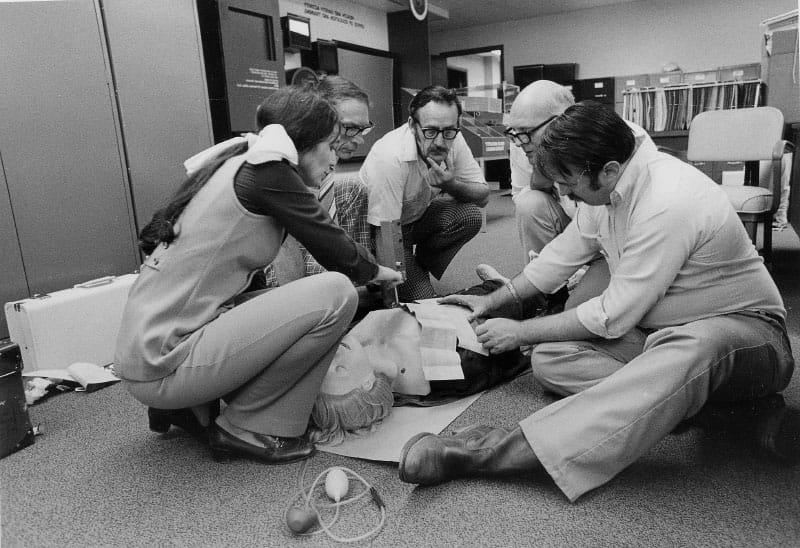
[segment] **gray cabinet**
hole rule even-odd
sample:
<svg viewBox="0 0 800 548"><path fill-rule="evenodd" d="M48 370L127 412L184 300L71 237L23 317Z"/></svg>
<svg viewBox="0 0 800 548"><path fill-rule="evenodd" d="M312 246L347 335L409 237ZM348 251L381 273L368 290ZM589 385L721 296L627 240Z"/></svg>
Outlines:
<svg viewBox="0 0 800 548"><path fill-rule="evenodd" d="M185 175L182 161L213 144L213 134L195 0L102 0L104 19L116 88L137 226L143 227L179 184Z"/></svg>
<svg viewBox="0 0 800 548"><path fill-rule="evenodd" d="M66 288L76 283L103 276L133 272L141 262L136 243L137 226L145 224L183 177L182 161L213 143L196 10L193 0L128 2L123 0L72 0L40 2L0 2L0 192L0 276L0 303ZM0 339L9 336L3 317L0 321Z"/></svg>
<svg viewBox="0 0 800 548"><path fill-rule="evenodd" d="M133 216L106 50L97 17L97 6L92 0L77 0L66 2L46 2L0 3L0 50L4 53L0 67L0 147L11 209L28 288L31 293L43 293L65 288L77 282L108 274L118 274L133 271L138 263Z"/></svg>

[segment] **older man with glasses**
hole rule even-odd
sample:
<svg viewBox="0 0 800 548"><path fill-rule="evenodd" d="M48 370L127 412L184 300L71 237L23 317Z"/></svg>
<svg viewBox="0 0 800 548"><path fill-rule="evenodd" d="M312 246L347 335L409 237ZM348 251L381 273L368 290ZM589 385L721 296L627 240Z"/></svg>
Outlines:
<svg viewBox="0 0 800 548"><path fill-rule="evenodd" d="M560 198L552 182L533 169L538 140L546 126L558 115L575 102L570 90L552 81L540 80L525 87L516 98L505 122L508 127L507 134L512 142L510 153L512 196L520 239L527 262L531 253L538 254L546 244L563 231L564 227L569 223L576 206L569 200Z"/></svg>
<svg viewBox="0 0 800 548"><path fill-rule="evenodd" d="M351 160L364 141L364 137L373 129L374 124L369 117L369 98L367 93L353 82L337 75L329 75L321 78L314 86L323 97L333 105L339 117L340 135L334 146L337 160ZM368 198L366 189L356 176L335 176L331 173L315 191L333 220L342 227L353 240L374 252L374 247L367 219ZM270 265L265 271L265 287L274 287L296 278L321 273L326 271L306 249L292 238L288 237L274 265ZM330 166L333 173L336 166Z"/></svg>
<svg viewBox="0 0 800 548"><path fill-rule="evenodd" d="M460 132L461 104L454 91L438 86L430 86L418 92L409 105L409 122L388 133L373 145L359 173L361 181L367 186L369 197L368 223L379 228L382 222L400 220L405 248L406 282L398 287L400 300L405 302L436 296L429 274L439 279L459 250L479 232L483 220L479 208L486 205L490 192L482 171Z"/></svg>

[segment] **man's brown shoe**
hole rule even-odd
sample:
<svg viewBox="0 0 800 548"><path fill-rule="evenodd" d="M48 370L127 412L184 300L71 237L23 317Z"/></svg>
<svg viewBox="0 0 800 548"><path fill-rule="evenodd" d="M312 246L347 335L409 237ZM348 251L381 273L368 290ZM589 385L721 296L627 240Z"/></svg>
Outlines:
<svg viewBox="0 0 800 548"><path fill-rule="evenodd" d="M510 432L504 429L481 426L477 426L451 436L422 433L411 438L403 447L399 464L399 477L403 482L425 485L433 485L457 478L476 477L494 477L529 471L540 464L519 427Z"/></svg>
<svg viewBox="0 0 800 548"><path fill-rule="evenodd" d="M424 485L434 485L452 479L448 473L448 453L454 450L463 449L463 440L453 437L438 436L431 433L420 433L407 441L402 450L399 466L399 477L402 482Z"/></svg>

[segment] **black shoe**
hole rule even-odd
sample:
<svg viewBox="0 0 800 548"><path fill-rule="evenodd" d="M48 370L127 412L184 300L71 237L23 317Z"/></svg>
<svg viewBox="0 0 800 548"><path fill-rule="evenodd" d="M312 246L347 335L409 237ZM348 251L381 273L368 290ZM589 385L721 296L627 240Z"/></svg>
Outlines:
<svg viewBox="0 0 800 548"><path fill-rule="evenodd" d="M208 442L215 460L223 460L238 457L250 458L268 464L282 464L294 462L308 458L315 453L315 447L313 443L302 437L286 437L272 436L255 433L252 434L266 446L263 447L249 443L231 434L214 423L208 431Z"/></svg>
<svg viewBox="0 0 800 548"><path fill-rule="evenodd" d="M784 405L776 409L769 410L759 417L756 428L757 442L758 447L770 457L785 464L792 465L800 463L800 411Z"/></svg>
<svg viewBox="0 0 800 548"><path fill-rule="evenodd" d="M688 427L696 427L711 433L721 433L756 447L772 459L791 465L800 462L800 411L787 406L782 394L773 394L752 400L728 403L710 402L697 414L679 425L684 430Z"/></svg>
<svg viewBox="0 0 800 548"><path fill-rule="evenodd" d="M148 407L148 418L150 430L162 434L168 432L171 426L176 426L196 436L204 435L208 428L200 423L190 408L174 409L168 410ZM219 414L219 401L217 400L209 403L209 424L213 424L214 420Z"/></svg>

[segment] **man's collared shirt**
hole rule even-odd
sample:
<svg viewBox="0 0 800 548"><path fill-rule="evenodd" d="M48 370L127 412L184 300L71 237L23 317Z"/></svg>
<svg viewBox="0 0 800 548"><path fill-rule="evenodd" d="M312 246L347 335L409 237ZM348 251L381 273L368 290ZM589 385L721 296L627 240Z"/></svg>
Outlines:
<svg viewBox="0 0 800 548"><path fill-rule="evenodd" d="M372 146L359 173L359 177L368 189L369 202L367 219L370 224L378 226L384 221L400 220L402 225L412 223L421 217L433 199L441 193L440 189L429 184L433 179L433 175L424 159L420 157L413 131L406 123L385 135ZM486 185L482 169L474 158L462 135L459 133L453 142L449 155L457 182Z"/></svg>
<svg viewBox="0 0 800 548"><path fill-rule="evenodd" d="M581 202L573 220L562 233L543 249L540 255L525 267L524 274L532 284L545 293L553 292L578 268L599 252L606 258L611 274L610 286L600 295L578 306L578 318L588 330L603 338L617 338L636 326L657 329L686 323L708 317L746 310L761 310L785 317L785 310L779 292L727 197L717 184L693 167L650 146L639 146L620 177L607 205L594 207Z"/></svg>

